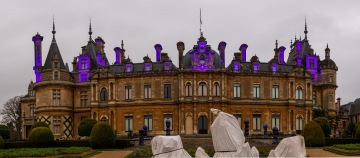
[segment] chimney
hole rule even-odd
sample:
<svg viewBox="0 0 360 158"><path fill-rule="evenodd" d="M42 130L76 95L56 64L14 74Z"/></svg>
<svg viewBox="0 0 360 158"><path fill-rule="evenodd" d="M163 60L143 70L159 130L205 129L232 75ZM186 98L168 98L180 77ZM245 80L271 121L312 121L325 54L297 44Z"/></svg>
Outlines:
<svg viewBox="0 0 360 158"><path fill-rule="evenodd" d="M156 51L156 62L160 62L161 60L161 56L162 46L160 44L156 44L154 47Z"/></svg>
<svg viewBox="0 0 360 158"><path fill-rule="evenodd" d="M280 64L286 63L284 61L284 51L287 49L283 46L282 45L279 49L279 59L278 60Z"/></svg>
<svg viewBox="0 0 360 158"><path fill-rule="evenodd" d="M241 52L241 60L242 62L246 62L246 52L248 45L246 44L242 44L239 49Z"/></svg>
<svg viewBox="0 0 360 158"><path fill-rule="evenodd" d="M116 47L114 48L116 59L115 64L121 64L121 59L122 61L121 57L121 53L122 49L120 47Z"/></svg>
<svg viewBox="0 0 360 158"><path fill-rule="evenodd" d="M103 49L104 51L104 46L105 42L101 37L97 37L95 40L97 48L96 54L97 53L103 53L104 52Z"/></svg>
<svg viewBox="0 0 360 158"><path fill-rule="evenodd" d="M185 46L183 42L179 41L177 44L177 48L179 53L179 67L180 69L183 68L183 51L184 53Z"/></svg>
<svg viewBox="0 0 360 158"><path fill-rule="evenodd" d="M220 51L221 64L224 69L225 65L225 54L226 42L223 41L219 43L218 47L219 53Z"/></svg>
<svg viewBox="0 0 360 158"><path fill-rule="evenodd" d="M41 80L41 72L39 71L41 66L42 66L42 46L43 36L39 36L41 35L38 33L36 35L32 37L32 41L34 42L34 54L35 58L34 61L34 65L33 69L36 77L36 82L40 82Z"/></svg>

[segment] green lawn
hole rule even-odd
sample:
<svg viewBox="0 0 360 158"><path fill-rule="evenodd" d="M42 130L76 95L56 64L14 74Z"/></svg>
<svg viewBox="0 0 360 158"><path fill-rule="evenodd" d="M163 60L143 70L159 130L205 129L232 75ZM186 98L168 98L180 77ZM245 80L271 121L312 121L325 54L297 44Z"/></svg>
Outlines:
<svg viewBox="0 0 360 158"><path fill-rule="evenodd" d="M335 145L328 147L324 147L324 150L339 154L343 155L352 156L359 156L360 154L360 144L335 144Z"/></svg>
<svg viewBox="0 0 360 158"><path fill-rule="evenodd" d="M47 156L64 155L79 155L91 150L91 148L87 147L67 147L69 148L63 147L59 147L55 148L28 148L8 149L1 149L0 152L0 157L43 157Z"/></svg>

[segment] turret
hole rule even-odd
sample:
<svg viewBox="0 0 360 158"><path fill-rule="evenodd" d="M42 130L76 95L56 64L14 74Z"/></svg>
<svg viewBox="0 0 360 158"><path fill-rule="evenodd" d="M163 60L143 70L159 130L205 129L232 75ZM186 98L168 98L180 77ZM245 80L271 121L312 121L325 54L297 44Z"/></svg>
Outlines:
<svg viewBox="0 0 360 158"><path fill-rule="evenodd" d="M246 53L248 45L246 44L242 44L239 49L241 52L241 60L242 62L246 62Z"/></svg>
<svg viewBox="0 0 360 158"><path fill-rule="evenodd" d="M218 47L219 53L220 51L221 65L223 67L225 67L225 54L226 42L223 41L219 43Z"/></svg>
<svg viewBox="0 0 360 158"><path fill-rule="evenodd" d="M177 43L178 54L179 52L179 67L180 69L183 68L183 54L185 47L184 43L180 41Z"/></svg>
<svg viewBox="0 0 360 158"><path fill-rule="evenodd" d="M160 62L161 60L161 56L162 46L160 44L156 44L154 47L156 51L156 62Z"/></svg>
<svg viewBox="0 0 360 158"><path fill-rule="evenodd" d="M43 36L39 36L41 35L38 33L36 35L32 37L32 41L34 42L34 65L33 69L36 77L36 82L40 82L41 81L41 77L40 68L42 65L42 46Z"/></svg>

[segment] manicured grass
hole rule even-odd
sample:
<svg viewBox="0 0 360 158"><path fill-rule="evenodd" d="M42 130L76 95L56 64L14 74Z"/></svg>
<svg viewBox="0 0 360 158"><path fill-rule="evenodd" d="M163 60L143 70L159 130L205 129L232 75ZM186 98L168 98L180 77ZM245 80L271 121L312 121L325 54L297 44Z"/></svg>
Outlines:
<svg viewBox="0 0 360 158"><path fill-rule="evenodd" d="M337 154L349 156L359 156L360 154L360 144L335 144L335 145L328 147L324 147L323 150L329 151Z"/></svg>
<svg viewBox="0 0 360 158"><path fill-rule="evenodd" d="M360 150L360 144L337 144L333 145L334 147L347 150Z"/></svg>
<svg viewBox="0 0 360 158"><path fill-rule="evenodd" d="M0 152L0 157L43 157L47 156L64 155L79 155L91 150L91 148L87 147L69 147L67 148L28 148L8 149L1 149Z"/></svg>

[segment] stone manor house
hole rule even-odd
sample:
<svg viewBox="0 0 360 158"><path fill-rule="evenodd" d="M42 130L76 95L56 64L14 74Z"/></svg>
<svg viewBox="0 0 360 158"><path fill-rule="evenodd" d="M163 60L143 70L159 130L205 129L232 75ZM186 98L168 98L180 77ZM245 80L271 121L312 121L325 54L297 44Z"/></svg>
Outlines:
<svg viewBox="0 0 360 158"><path fill-rule="evenodd" d="M326 45L324 60L314 53L307 37L307 28L305 22L305 39L296 39L288 49L275 43L274 57L267 61L261 61L256 55L252 56L247 52L248 45L244 44L240 45L239 51L233 54L233 60L229 63L225 63L225 55L232 55L225 52L227 42L221 42L215 48L208 44L202 33L193 47L186 47L181 41L176 44L178 52L164 53L161 44L155 44L156 60L145 56L142 63L133 63L129 57L125 58L125 50L123 45L114 48L115 61L108 61L104 48L105 42L100 36L93 40L92 36L91 23L89 30L89 39L82 48L82 53L74 58L72 62L72 71L64 62L55 38L55 24L53 28L53 38L44 63L42 49L43 36L37 34L31 38L34 43L34 64L33 68L36 81L29 84L28 94L21 98L23 138L27 138L31 125L36 121L44 121L49 125L56 138L72 138L78 136L78 127L82 119L89 118L109 123L118 135L126 135L130 131L137 132L144 124L148 126L149 134L154 135L165 134L165 120L171 120L171 134L191 135L198 134L209 134L214 115L210 112L210 108L216 108L233 115L237 118L242 129L244 129L244 119L249 120L250 134L260 134L263 130L262 126L266 123L270 128L277 126L282 133L295 133L301 131L306 123L312 120L312 107L319 107L327 109L328 114L335 115L339 107L335 101L337 85L337 67L335 63L330 57L330 49ZM178 55L179 60L173 62L169 56ZM285 61L285 51L288 57Z"/></svg>

